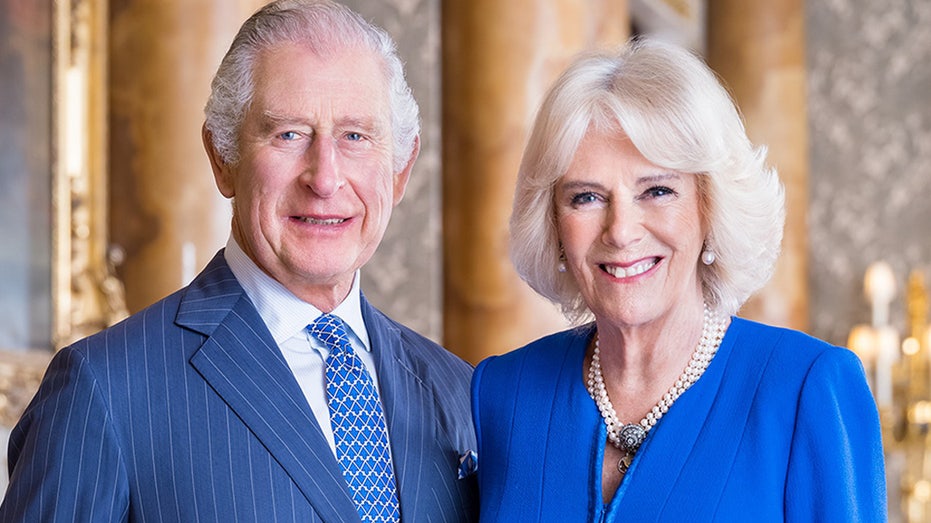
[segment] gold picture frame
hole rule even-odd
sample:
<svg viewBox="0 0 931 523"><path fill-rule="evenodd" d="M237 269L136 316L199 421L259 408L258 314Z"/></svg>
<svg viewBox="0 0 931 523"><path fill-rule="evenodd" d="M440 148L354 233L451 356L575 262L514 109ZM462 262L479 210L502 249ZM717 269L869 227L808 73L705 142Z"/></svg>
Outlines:
<svg viewBox="0 0 931 523"><path fill-rule="evenodd" d="M52 5L51 42L51 95L49 99L51 119L50 185L51 189L50 250L50 330L48 347L6 347L0 353L0 425L13 426L37 388L54 351L110 325L127 315L122 283L114 275L113 266L118 260L108 253L107 212L107 5L106 0L55 0ZM2 9L14 9L11 4L4 4Z"/></svg>
<svg viewBox="0 0 931 523"><path fill-rule="evenodd" d="M55 116L53 172L53 211L54 215L52 259L53 346L57 349L99 330L126 316L126 307L122 285L114 275L113 266L118 260L108 253L107 214L107 68L107 0L59 0L55 6L54 83L53 107Z"/></svg>

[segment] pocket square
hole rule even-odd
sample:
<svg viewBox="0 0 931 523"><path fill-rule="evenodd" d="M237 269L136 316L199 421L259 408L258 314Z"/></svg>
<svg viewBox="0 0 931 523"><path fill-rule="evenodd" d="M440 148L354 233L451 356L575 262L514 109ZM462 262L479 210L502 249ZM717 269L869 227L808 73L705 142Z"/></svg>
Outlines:
<svg viewBox="0 0 931 523"><path fill-rule="evenodd" d="M459 456L458 479L464 479L477 472L478 467L478 459L477 454L474 450L470 450Z"/></svg>

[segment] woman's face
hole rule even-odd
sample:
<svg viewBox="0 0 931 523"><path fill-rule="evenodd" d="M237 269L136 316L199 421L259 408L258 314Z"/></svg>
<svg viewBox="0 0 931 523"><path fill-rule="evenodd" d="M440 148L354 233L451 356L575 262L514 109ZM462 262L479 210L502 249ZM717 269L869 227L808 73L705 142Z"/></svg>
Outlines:
<svg viewBox="0 0 931 523"><path fill-rule="evenodd" d="M640 326L668 316L677 305L701 303L701 285L696 271L704 237L696 175L660 168L648 161L623 134L589 131L581 143L566 174L556 185L555 198L558 234L564 248L568 270L577 283L587 306L600 319L608 320L619 326Z"/></svg>

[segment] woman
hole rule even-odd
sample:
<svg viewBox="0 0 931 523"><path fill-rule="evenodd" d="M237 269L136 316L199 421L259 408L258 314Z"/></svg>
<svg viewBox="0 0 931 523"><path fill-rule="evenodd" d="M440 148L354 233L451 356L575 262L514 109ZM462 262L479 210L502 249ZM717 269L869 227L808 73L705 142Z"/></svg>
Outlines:
<svg viewBox="0 0 931 523"><path fill-rule="evenodd" d="M594 321L536 341L516 351L481 362L473 377L473 414L479 441L481 514L484 521L885 521L885 486L878 415L856 355L795 331L766 326L732 316L771 275L782 235L785 197L775 171L764 166L765 150L750 144L735 106L710 70L689 52L669 45L640 39L616 55L601 54L579 58L552 87L539 111L520 169L511 224L512 258L520 274L536 291L560 305L571 319Z"/></svg>

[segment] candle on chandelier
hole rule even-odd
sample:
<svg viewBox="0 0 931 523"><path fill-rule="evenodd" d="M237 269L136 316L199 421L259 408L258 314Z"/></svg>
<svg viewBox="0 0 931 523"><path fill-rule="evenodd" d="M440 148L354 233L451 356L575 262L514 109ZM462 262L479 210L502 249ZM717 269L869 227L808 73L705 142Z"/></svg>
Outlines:
<svg viewBox="0 0 931 523"><path fill-rule="evenodd" d="M895 294L896 288L895 276L889 264L883 261L878 261L870 265L867 269L864 280L864 287L865 293L870 302L872 310L872 326L876 328L887 325L889 321L889 306Z"/></svg>
<svg viewBox="0 0 931 523"><path fill-rule="evenodd" d="M897 331L889 326L884 326L875 331L875 336L877 351L875 377L875 395L877 404L880 408L893 406L893 381L892 377L893 367L899 358L899 336Z"/></svg>
<svg viewBox="0 0 931 523"><path fill-rule="evenodd" d="M870 388L875 392L875 383L874 379L875 375L876 358L878 350L875 332L871 326L866 324L857 324L851 330L847 342L847 347L855 353L860 359L866 372Z"/></svg>

